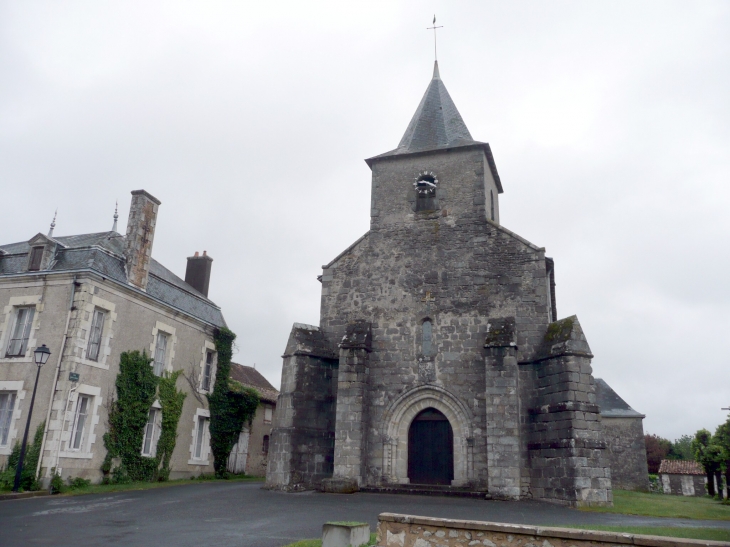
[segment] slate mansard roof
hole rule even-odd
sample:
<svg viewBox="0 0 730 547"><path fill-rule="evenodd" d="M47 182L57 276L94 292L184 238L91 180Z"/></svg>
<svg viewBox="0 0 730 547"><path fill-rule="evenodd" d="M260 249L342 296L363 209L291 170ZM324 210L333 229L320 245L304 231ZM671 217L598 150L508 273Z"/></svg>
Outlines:
<svg viewBox="0 0 730 547"><path fill-rule="evenodd" d="M69 272L85 270L91 270L106 278L130 287L127 282L124 253L125 237L114 231L107 232L48 238L58 244L55 256L46 270L38 272L27 272L26 268L30 246L28 242L22 242L5 245L0 245L0 278L5 276L43 274L51 272ZM204 322L219 327L226 325L220 308L202 294L152 258L150 262L149 277L146 294L164 303Z"/></svg>
<svg viewBox="0 0 730 547"><path fill-rule="evenodd" d="M247 366L232 362L231 367L230 377L245 386L253 388L257 390L261 396L261 400L272 403L276 403L279 393L268 381L264 376L253 367Z"/></svg>
<svg viewBox="0 0 730 547"><path fill-rule="evenodd" d="M644 415L636 411L627 403L603 380L599 378L595 378L596 396L597 405L599 406L601 415L609 418L613 417L644 418Z"/></svg>
<svg viewBox="0 0 730 547"><path fill-rule="evenodd" d="M424 152L471 146L482 148L486 154L492 174L500 194L503 192L501 183L489 144L474 140L440 77L437 60L434 65L434 71L432 79L397 148L385 153L365 160L370 166L374 160L389 157Z"/></svg>

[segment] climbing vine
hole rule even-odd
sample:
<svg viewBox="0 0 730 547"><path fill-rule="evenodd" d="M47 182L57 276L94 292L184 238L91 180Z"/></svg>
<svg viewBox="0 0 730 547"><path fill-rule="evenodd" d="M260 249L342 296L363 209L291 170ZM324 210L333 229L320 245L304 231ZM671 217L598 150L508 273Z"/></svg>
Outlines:
<svg viewBox="0 0 730 547"><path fill-rule="evenodd" d="M217 330L214 337L217 354L217 369L213 392L208 396L210 415L210 444L214 459L215 476L222 478L226 476L226 466L231 450L238 440L239 435L245 423L252 420L260 401L259 395L256 390L249 388L230 378L231 361L233 352L233 345L236 335L226 327Z"/></svg>
<svg viewBox="0 0 730 547"><path fill-rule="evenodd" d="M158 478L163 481L169 478L170 470L169 466L171 457L176 444L178 423L181 415L186 394L176 389L176 381L183 371L179 369L168 376L159 379L158 396L162 409L162 418L161 431L157 446L156 457L158 464Z"/></svg>
<svg viewBox="0 0 730 547"><path fill-rule="evenodd" d="M26 445L26 449L21 476L20 488L25 491L32 490L40 490L40 485L37 479L36 472L45 426L45 421L43 421L36 428L33 440ZM0 490L9 489L13 486L18 462L20 457L21 444L17 440L8 458L6 468L0 472Z"/></svg>
<svg viewBox="0 0 730 547"><path fill-rule="evenodd" d="M152 359L145 352L134 351L122 353L120 357L120 368L116 380L117 399L109 405L109 428L103 439L108 452L101 469L106 475L111 472L111 482L150 481L155 477L158 463L156 459L142 456L141 450L150 409L154 401L159 380L154 374L151 365ZM119 465L112 470L112 461L115 457L120 459Z"/></svg>

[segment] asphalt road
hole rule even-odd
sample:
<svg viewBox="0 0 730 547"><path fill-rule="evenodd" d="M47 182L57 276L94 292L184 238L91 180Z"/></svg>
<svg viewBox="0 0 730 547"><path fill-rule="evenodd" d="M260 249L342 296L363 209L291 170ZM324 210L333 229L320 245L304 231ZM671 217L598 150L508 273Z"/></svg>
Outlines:
<svg viewBox="0 0 730 547"><path fill-rule="evenodd" d="M331 520L359 520L369 522L374 530L379 512L394 512L428 516L540 525L593 524L630 524L650 526L685 526L730 528L730 522L655 518L583 512L539 502L505 502L420 496L366 494L338 495L309 492L289 494L261 490L261 483L217 482L110 494L46 497L0 502L0 546L108 546L175 547L210 545L256 547L278 547L299 539L320 537L322 523Z"/></svg>

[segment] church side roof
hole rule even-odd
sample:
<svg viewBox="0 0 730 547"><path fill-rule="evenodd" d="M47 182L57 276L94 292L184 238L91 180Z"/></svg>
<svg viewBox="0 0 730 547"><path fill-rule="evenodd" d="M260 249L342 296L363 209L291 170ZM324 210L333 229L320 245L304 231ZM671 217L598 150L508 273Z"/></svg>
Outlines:
<svg viewBox="0 0 730 547"><path fill-rule="evenodd" d="M125 237L117 232L111 231L52 238L61 245L48 269L40 273L82 270L92 270L109 279L128 285L125 269L124 248ZM147 294L159 300L207 323L220 327L226 324L219 307L187 283L154 259L151 259L147 289ZM0 269L0 276L24 274L35 275L25 271L30 245L27 241L0 246Z"/></svg>
<svg viewBox="0 0 730 547"><path fill-rule="evenodd" d="M627 403L603 380L599 378L595 378L596 396L596 402L600 409L601 415L605 417L633 417L644 418L644 415L636 411Z"/></svg>
<svg viewBox="0 0 730 547"><path fill-rule="evenodd" d="M503 192L500 180L489 144L474 140L440 77L438 64L436 60L432 79L397 148L385 153L365 160L370 166L374 160L395 156L472 146L482 148L485 152L499 193Z"/></svg>

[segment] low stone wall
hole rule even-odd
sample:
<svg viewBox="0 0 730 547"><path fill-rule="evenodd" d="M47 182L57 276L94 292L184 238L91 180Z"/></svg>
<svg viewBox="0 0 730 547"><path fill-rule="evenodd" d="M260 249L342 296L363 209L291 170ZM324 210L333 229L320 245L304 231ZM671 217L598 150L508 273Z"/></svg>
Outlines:
<svg viewBox="0 0 730 547"><path fill-rule="evenodd" d="M377 531L377 547L560 547L595 547L629 545L653 547L675 547L730 546L730 542L668 538L664 537L560 528L519 525L475 521L444 519L387 513L379 514L379 521Z"/></svg>

